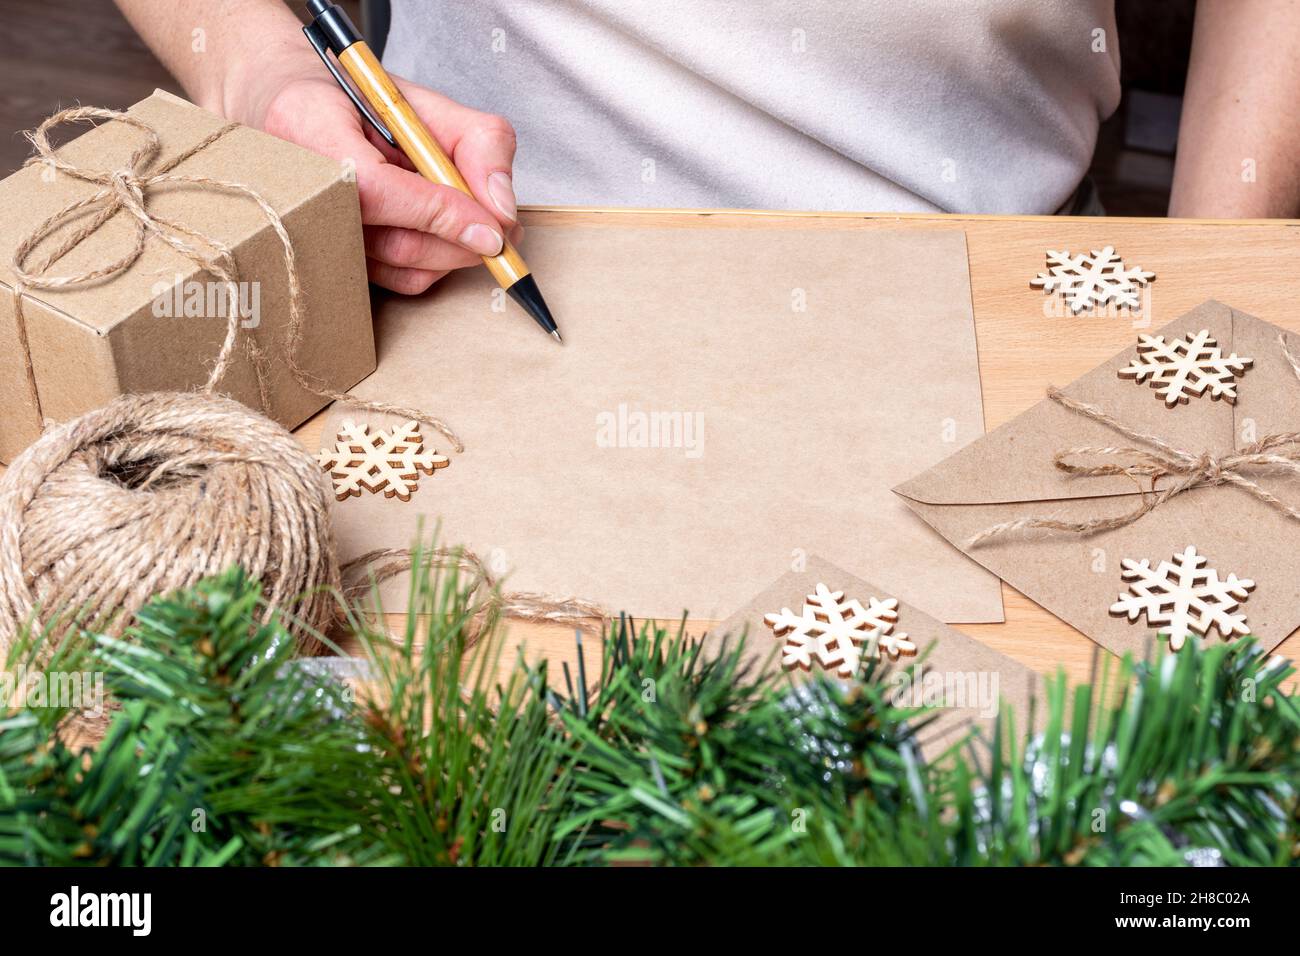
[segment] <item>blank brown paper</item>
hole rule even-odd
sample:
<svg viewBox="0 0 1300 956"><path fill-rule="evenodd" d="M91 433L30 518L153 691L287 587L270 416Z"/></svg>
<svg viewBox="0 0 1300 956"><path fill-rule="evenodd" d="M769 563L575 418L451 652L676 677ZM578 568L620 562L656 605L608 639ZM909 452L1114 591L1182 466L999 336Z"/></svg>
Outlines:
<svg viewBox="0 0 1300 956"><path fill-rule="evenodd" d="M354 391L361 397L418 406L445 418L465 441L460 455L426 427L426 445L452 458L451 465L423 478L409 503L368 493L335 506L336 528L344 560L376 548L410 546L423 519L427 531L439 525L441 543L471 547L507 576L507 588L580 597L643 617L719 619L740 607L760 588L815 552L946 622L1002 621L998 579L951 547L889 490L982 435L983 418L964 236L960 231L887 232L846 227L813 230L548 227L530 229L524 249L567 342L553 343L478 269L455 275L421 298L388 298L377 306L378 371ZM323 442L348 418L380 428L393 423L341 406L330 411ZM402 610L406 586L396 581L384 590L385 609Z"/></svg>

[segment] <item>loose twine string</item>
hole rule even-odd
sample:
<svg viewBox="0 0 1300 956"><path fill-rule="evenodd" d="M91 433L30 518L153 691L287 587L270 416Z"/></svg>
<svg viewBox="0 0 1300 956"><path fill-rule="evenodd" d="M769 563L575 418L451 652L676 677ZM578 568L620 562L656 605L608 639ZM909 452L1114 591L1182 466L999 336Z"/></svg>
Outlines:
<svg viewBox="0 0 1300 956"><path fill-rule="evenodd" d="M1050 385L1046 397L1068 410L1103 425L1144 447L1112 446L1081 446L1059 451L1052 458L1056 468L1070 475L1083 477L1126 476L1138 483L1141 499L1139 506L1121 515L1068 521L1042 516L1025 517L995 524L967 539L966 548L974 548L993 539L1029 529L1044 529L1087 535L1127 526L1179 495L1194 488L1227 485L1238 487L1291 519L1300 521L1300 508L1283 501L1251 479L1253 475L1278 474L1300 475L1300 431L1269 435L1229 455L1217 456L1207 451L1198 454L1177 448L1157 436L1136 430L1095 405L1071 398ZM1299 382L1300 363L1289 349L1284 333L1278 335L1279 348ZM1074 458L1115 457L1123 461L1090 465L1077 463ZM1164 489L1157 490L1158 481L1165 478L1178 479ZM1150 481L1150 490L1142 488L1142 478Z"/></svg>
<svg viewBox="0 0 1300 956"><path fill-rule="evenodd" d="M343 566L344 596L349 603L355 603L370 589L411 570L416 564L421 568L453 568L471 577L471 593L479 595L468 644L474 644L488 621L499 616L536 623L565 624L585 630L602 627L609 619L607 612L596 603L576 598L558 600L537 592L503 592L499 578L476 553L467 549L435 548L416 556L408 549L378 549L361 555Z"/></svg>
<svg viewBox="0 0 1300 956"><path fill-rule="evenodd" d="M339 567L328 516L329 496L324 472L284 428L214 391L230 367L239 338L238 275L232 250L216 238L148 210L147 196L156 186L179 185L243 196L255 202L281 243L290 295L284 359L298 385L322 398L429 424L463 452L463 443L443 421L416 409L362 399L322 386L298 361L305 311L294 248L280 215L258 192L240 183L172 171L238 126L222 126L170 160L156 164L161 142L155 129L130 114L84 106L55 113L29 134L37 162L100 188L49 216L18 245L12 260L16 327L31 404L45 424L23 308L27 290L65 288L121 275L138 260L153 237L219 280L227 295L227 329L207 382L196 392L126 396L70 422L48 428L0 477L0 653L6 649L38 608L71 609L109 633L120 633L150 596L188 586L235 563L263 583L268 615L298 600L296 637L308 653L321 649L311 633L339 620L338 598L364 591L365 581L344 590L342 581L383 560L370 582L384 580L413 567L410 551L377 551ZM427 555L422 564L453 564L475 575L473 591L486 590L482 611L535 621L607 621L607 615L593 603L529 593L500 594L499 581L473 552L438 550ZM59 124L95 120L121 121L146 135L123 168L113 171L84 169L59 156L49 145L48 131ZM135 220L132 246L121 258L81 273L54 276L51 268L123 210ZM37 249L78 216L92 215L29 268ZM266 408L265 353L249 338L247 346Z"/></svg>

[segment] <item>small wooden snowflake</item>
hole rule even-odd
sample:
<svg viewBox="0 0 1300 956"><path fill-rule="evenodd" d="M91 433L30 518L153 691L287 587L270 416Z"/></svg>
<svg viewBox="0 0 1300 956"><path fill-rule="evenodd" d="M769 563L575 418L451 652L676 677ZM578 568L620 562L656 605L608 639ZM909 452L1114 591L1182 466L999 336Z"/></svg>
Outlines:
<svg viewBox="0 0 1300 956"><path fill-rule="evenodd" d="M1147 380L1169 407L1188 402L1192 395L1202 395L1208 390L1213 399L1222 399L1231 404L1236 400L1236 378L1242 376L1253 363L1253 359L1232 354L1225 357L1207 329L1167 343L1163 336L1140 335L1137 355L1130 364L1117 372L1120 378L1132 379L1140 384Z"/></svg>
<svg viewBox="0 0 1300 956"><path fill-rule="evenodd" d="M352 496L360 496L362 489L407 501L416 489L421 472L432 476L435 470L449 465L449 458L423 450L423 440L416 422L410 421L389 431L369 432L369 426L359 426L345 419L333 449L323 449L315 456L318 463L330 473L337 498L340 502Z"/></svg>
<svg viewBox="0 0 1300 956"><path fill-rule="evenodd" d="M868 608L855 599L844 600L844 591L831 591L824 583L817 583L814 594L808 595L800 614L787 609L765 615L764 620L778 638L785 637L782 662L785 667L811 670L814 661L843 678L853 677L859 669L865 651L868 657L878 657L882 650L895 659L901 654L916 654L916 647L904 632L892 633L898 618L897 599L880 600L870 596Z"/></svg>
<svg viewBox="0 0 1300 956"><path fill-rule="evenodd" d="M1121 561L1122 579L1129 582L1129 593L1119 595L1119 600L1109 608L1112 615L1125 616L1131 623L1144 613L1149 626L1156 627L1158 635L1168 638L1171 650L1178 651L1191 635L1206 637L1212 628L1225 640L1250 634L1245 615L1233 613L1256 585L1252 579L1239 579L1234 573L1221 580L1217 571L1207 567L1208 559L1197 553L1195 547L1189 545L1183 552L1153 568L1149 559L1135 560L1126 558Z"/></svg>
<svg viewBox="0 0 1300 956"><path fill-rule="evenodd" d="M1154 279L1156 274L1137 267L1127 268L1111 245L1099 250L1093 250L1091 255L1083 254L1071 255L1067 250L1047 252L1046 262L1049 272L1040 274L1029 283L1034 287L1041 287L1047 295L1055 291L1061 293L1070 309L1077 314L1088 308L1114 302L1117 307L1139 308L1138 289Z"/></svg>

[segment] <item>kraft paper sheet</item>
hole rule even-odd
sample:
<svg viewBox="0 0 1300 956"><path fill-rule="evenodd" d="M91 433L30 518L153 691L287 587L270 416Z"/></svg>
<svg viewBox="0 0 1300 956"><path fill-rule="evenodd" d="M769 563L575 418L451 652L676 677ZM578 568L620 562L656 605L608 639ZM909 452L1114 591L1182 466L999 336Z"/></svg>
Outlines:
<svg viewBox="0 0 1300 956"><path fill-rule="evenodd" d="M550 340L479 269L455 274L422 298L387 298L375 308L379 368L354 393L424 408L444 417L466 443L461 455L426 428L426 445L451 458L451 465L423 478L409 503L367 493L336 505L335 522L343 559L377 548L410 546L423 519L426 532L439 525L441 543L469 546L505 575L508 589L595 600L610 610L657 618L721 619L790 566L795 556L819 553L950 623L1001 621L998 580L952 548L889 490L982 435L983 418L964 234L953 230L886 232L840 227L810 230L592 227L532 228L523 249L566 338L563 348ZM330 412L321 443L330 442L345 418L390 426L338 406ZM400 580L384 587L385 609L403 610L407 590Z"/></svg>

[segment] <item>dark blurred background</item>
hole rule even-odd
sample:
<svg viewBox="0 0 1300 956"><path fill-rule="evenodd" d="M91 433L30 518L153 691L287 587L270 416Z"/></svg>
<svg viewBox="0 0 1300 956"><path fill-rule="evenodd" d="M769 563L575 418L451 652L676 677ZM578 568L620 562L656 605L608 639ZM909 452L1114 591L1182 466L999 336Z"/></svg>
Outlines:
<svg viewBox="0 0 1300 956"><path fill-rule="evenodd" d="M159 87L183 93L108 0L0 0L0 21L6 25L6 57L0 82L0 176L21 166L29 151L20 131L33 128L58 108L79 103L122 109ZM1189 0L1117 0L1124 95L1120 109L1102 128L1091 171L1109 215L1165 216L1168 204L1181 99L1188 63L1195 1ZM362 0L341 0L355 20L375 31L375 4L362 11Z"/></svg>

